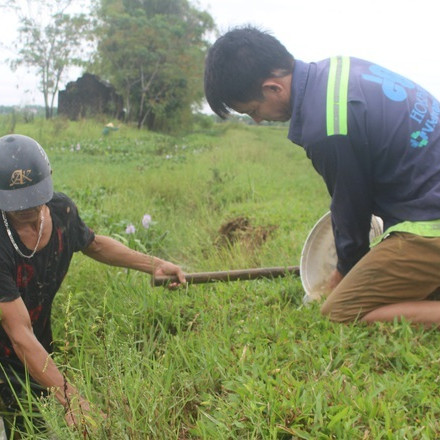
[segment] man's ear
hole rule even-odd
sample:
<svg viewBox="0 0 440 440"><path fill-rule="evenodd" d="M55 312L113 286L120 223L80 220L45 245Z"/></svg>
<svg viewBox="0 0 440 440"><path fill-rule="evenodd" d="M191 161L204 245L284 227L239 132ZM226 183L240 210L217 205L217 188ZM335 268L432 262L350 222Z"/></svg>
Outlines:
<svg viewBox="0 0 440 440"><path fill-rule="evenodd" d="M285 77L278 78L276 77L271 77L263 81L262 85L262 89L263 95L269 94L274 95L272 94L278 95L285 94L290 88L290 84L288 85L285 80ZM287 85L289 88L288 90Z"/></svg>

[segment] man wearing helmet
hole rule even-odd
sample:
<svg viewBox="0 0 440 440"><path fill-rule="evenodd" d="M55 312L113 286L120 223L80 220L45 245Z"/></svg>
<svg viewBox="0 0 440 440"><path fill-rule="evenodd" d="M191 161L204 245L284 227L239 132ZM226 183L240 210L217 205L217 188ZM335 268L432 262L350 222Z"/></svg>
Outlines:
<svg viewBox="0 0 440 440"><path fill-rule="evenodd" d="M0 207L2 219L0 219L0 358L1 366L0 375L4 380L0 387L0 394L5 404L13 404L14 399L8 384L18 385L15 372L23 375L25 366L32 379L45 390L54 390L56 398L66 408L66 419L70 424L76 423L74 406L82 413L89 411L89 405L66 379L57 367L50 355L52 351L51 310L53 300L67 272L73 253L79 251L94 259L106 264L139 270L156 276L167 275L176 275L181 283L185 282L184 274L179 267L169 262L137 252L109 237L97 235L83 223L73 202L65 194L53 192L50 164L46 154L41 146L33 139L20 135L9 135L0 138Z"/></svg>

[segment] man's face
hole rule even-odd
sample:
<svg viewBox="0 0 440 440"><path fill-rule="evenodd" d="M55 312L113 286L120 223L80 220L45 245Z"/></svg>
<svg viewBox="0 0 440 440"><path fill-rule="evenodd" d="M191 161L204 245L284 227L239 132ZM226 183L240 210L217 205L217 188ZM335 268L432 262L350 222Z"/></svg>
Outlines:
<svg viewBox="0 0 440 440"><path fill-rule="evenodd" d="M44 205L40 205L29 209L14 211L8 211L7 214L12 222L21 224L26 223L31 223L39 220L40 212Z"/></svg>
<svg viewBox="0 0 440 440"><path fill-rule="evenodd" d="M259 123L263 121L278 121L283 122L288 121L291 117L290 88L284 87L280 87L276 84L262 87L262 97L261 99L244 102L237 102L232 105L232 108L239 113L246 114L250 116L255 122Z"/></svg>
<svg viewBox="0 0 440 440"><path fill-rule="evenodd" d="M263 121L278 121L283 122L288 121L291 117L291 111L290 106L279 102L270 102L266 99L261 100L255 100L244 103L234 103L232 108L239 113L249 115L255 122L259 123Z"/></svg>

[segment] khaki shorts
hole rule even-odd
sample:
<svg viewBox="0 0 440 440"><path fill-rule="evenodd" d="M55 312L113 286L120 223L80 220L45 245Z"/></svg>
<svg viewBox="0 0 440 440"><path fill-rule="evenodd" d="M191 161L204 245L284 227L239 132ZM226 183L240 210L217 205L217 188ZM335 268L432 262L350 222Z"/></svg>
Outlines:
<svg viewBox="0 0 440 440"><path fill-rule="evenodd" d="M411 301L432 300L436 294L436 290L440 288L440 237L424 237L408 233L395 232L371 249L351 270L331 293L322 305L321 312L332 320L339 322L350 322L361 318L371 311L385 305Z"/></svg>

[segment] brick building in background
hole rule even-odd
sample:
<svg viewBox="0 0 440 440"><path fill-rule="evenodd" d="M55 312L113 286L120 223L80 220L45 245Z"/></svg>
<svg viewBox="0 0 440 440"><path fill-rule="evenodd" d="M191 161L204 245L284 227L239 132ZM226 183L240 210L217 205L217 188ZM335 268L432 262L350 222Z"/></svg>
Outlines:
<svg viewBox="0 0 440 440"><path fill-rule="evenodd" d="M68 83L65 90L59 91L58 96L58 115L63 115L67 117L71 120L77 120L83 118L99 115L107 115L113 118L124 119L123 98L117 94L113 86L109 83L102 80L96 75L85 73L84 75L73 82Z"/></svg>

